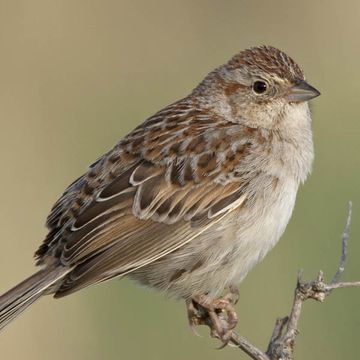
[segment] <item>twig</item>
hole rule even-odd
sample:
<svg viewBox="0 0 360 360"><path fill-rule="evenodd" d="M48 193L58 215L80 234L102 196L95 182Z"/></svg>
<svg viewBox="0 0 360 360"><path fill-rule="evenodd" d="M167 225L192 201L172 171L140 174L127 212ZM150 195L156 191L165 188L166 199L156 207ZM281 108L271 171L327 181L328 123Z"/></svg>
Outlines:
<svg viewBox="0 0 360 360"><path fill-rule="evenodd" d="M342 236L342 251L340 259L339 267L332 280L331 279L331 284L336 284L344 271L347 257L347 245L349 237L351 223L352 213L352 203L353 202L349 201L348 208L348 214L346 223Z"/></svg>
<svg viewBox="0 0 360 360"><path fill-rule="evenodd" d="M243 337L235 332L233 332L230 341L231 345L239 348L254 360L294 360L294 355L295 341L298 334L298 325L301 313L303 302L310 299L323 302L328 295L335 289L353 287L360 287L360 281L354 282L338 282L341 276L344 271L347 257L347 245L349 236L352 212L352 203L349 202L348 214L346 224L342 236L342 250L338 268L333 278L329 284L324 282L324 274L320 270L315 280L307 282L302 281L302 271L298 272L297 283L294 294L294 298L290 316L277 319L275 325L266 353L260 350ZM220 319L226 327L226 319L220 315ZM203 322L211 327L211 322Z"/></svg>
<svg viewBox="0 0 360 360"><path fill-rule="evenodd" d="M231 345L239 348L244 352L251 358L254 360L270 360L268 356L263 352L259 349L257 348L242 336L238 334L235 332L233 332L231 338Z"/></svg>

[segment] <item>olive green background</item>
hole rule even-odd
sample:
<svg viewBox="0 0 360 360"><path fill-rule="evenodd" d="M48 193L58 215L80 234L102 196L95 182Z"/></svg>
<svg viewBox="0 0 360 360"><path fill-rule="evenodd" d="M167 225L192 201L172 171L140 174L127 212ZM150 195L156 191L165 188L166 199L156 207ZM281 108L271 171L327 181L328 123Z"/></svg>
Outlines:
<svg viewBox="0 0 360 360"><path fill-rule="evenodd" d="M50 207L65 187L91 163L131 129L163 106L187 94L209 70L226 61L239 50L253 45L272 44L292 55L304 68L310 82L323 93L313 103L313 124L316 154L313 174L300 191L294 215L280 243L241 285L241 298L237 307L240 319L238 329L259 347L266 347L276 317L287 314L291 305L297 270L304 267L305 278L313 278L321 268L329 278L336 271L340 249L340 237L346 216L347 201L352 199L355 207L345 280L360 280L360 148L359 73L360 55L360 2L356 0L338 1L241 0L225 1L188 0L184 1L158 1L0 0L0 7L0 227L0 293L34 271L32 255L46 233L43 224ZM228 348L218 351L216 341L209 339L207 329L200 329L201 337L193 336L187 325L184 304L124 280L102 284L57 301L47 297L37 303L0 335L0 358L5 360L116 359L248 359L239 350ZM334 292L325 304L306 302L302 316L296 354L298 359L357 359L360 319L360 289L346 289Z"/></svg>

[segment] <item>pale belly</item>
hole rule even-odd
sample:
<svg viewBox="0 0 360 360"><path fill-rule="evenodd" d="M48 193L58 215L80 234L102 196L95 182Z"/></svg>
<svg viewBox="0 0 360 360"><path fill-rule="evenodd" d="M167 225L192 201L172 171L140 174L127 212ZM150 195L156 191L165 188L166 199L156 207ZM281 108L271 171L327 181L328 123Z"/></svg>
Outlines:
<svg viewBox="0 0 360 360"><path fill-rule="evenodd" d="M240 283L251 269L260 261L277 242L284 231L289 220L294 206L298 185L294 182L288 181L266 194L265 198L258 199L250 206L234 211L217 224L181 248L161 259L134 272L130 276L143 284L164 290L171 296L187 298L200 294L206 293L211 297L219 296L229 285L236 285Z"/></svg>

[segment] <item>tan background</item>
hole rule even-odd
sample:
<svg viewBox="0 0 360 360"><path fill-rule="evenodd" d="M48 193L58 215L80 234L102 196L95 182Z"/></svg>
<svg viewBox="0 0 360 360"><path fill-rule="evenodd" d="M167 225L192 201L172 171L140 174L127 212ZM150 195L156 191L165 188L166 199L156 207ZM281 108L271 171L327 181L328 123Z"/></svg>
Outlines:
<svg viewBox="0 0 360 360"><path fill-rule="evenodd" d="M300 192L294 216L282 240L272 253L249 276L241 287L241 299L238 305L241 332L258 345L265 347L276 317L287 313L291 303L297 268L305 268L305 277L313 277L319 268L331 276L337 264L340 245L339 240L345 218L347 200L354 200L354 219L346 279L360 280L360 156L360 116L359 105L360 83L359 0L323 1L256 0L120 1L0 0L0 186L1 192L0 215L0 293L34 271L32 254L45 235L44 220L52 204L67 184L82 173L88 165L137 124L165 105L187 94L210 69L224 62L238 50L257 44L271 44L288 51L305 69L309 80L324 94L313 103L316 158L313 174ZM213 350L219 344L207 338L207 330L201 330L203 338L193 336L187 326L183 302L177 302L126 281L115 281L85 290L60 301L45 297L0 335L0 358L13 360L108 359L247 359L235 349ZM360 289L347 289L333 294L325 304L305 303L297 349L297 359L348 359L357 357L360 319Z"/></svg>

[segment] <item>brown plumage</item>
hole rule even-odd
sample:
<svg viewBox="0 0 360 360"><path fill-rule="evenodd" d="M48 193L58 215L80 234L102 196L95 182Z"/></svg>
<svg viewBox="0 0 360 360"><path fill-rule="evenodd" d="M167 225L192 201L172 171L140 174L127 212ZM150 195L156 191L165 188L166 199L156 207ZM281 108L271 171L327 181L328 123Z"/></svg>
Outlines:
<svg viewBox="0 0 360 360"><path fill-rule="evenodd" d="M76 267L67 277L64 284L57 289L56 296L61 296L93 282L97 282L129 272L148 263L149 253L154 253L153 261L189 241L189 233L201 232L207 222L217 218L242 196L240 174L234 172L235 168L246 155L254 139L244 139L243 133L247 128L225 121L214 114L197 111L192 99L185 99L168 107L151 118L127 136L111 151L95 163L86 174L69 188L54 206L47 222L50 233L36 254L39 264L59 261L63 266ZM171 235L177 227L181 237L174 239ZM157 237L146 237L153 230ZM161 232L165 232L160 242L158 236ZM214 152L213 144L218 144Z"/></svg>
<svg viewBox="0 0 360 360"><path fill-rule="evenodd" d="M272 47L259 47L241 52L226 64L209 74L189 96L161 110L136 128L107 153L94 163L84 175L71 184L54 206L47 220L48 235L36 253L37 263L44 268L20 287L12 290L0 298L0 328L43 294L51 294L60 297L92 284L128 274L142 283L165 290L174 295L195 300L198 295L217 296L225 287L241 280L255 263L260 260L279 238L290 216L298 184L304 180L310 168L312 157L312 147L307 100L317 95L317 91L305 83L302 70L292 59L282 52ZM268 224L269 240L262 235L262 224ZM277 225L275 217L283 213L283 219ZM274 208L274 220L270 216L270 208ZM26 295L27 286L32 290Z"/></svg>

